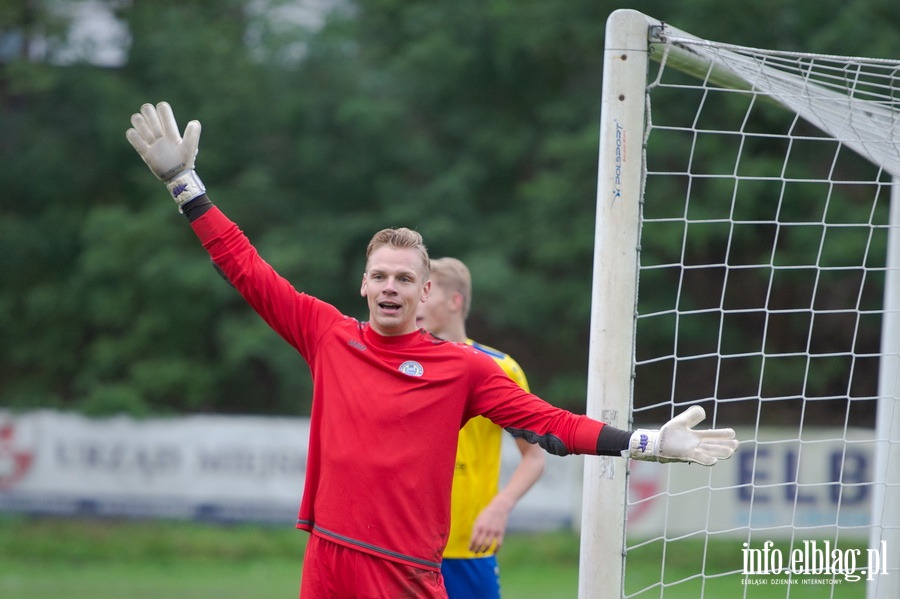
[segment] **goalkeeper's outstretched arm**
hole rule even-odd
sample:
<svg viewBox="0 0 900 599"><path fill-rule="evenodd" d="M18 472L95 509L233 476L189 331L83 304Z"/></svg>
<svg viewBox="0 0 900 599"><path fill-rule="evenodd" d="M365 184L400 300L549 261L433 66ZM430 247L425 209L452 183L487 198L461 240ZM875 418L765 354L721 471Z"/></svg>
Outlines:
<svg viewBox="0 0 900 599"><path fill-rule="evenodd" d="M171 108L166 101L155 105L147 103L131 119L132 127L126 131L126 137L156 177L164 182L179 210L192 222L212 207L204 186L194 169L201 129L200 123L194 119L188 123L182 136ZM719 460L730 458L739 445L732 428L696 430L692 428L706 417L704 410L695 405L671 420L659 429L640 429L633 431L625 431L606 425L599 432L596 450L599 455L620 455L640 460L663 462L686 462L712 466Z"/></svg>
<svg viewBox="0 0 900 599"><path fill-rule="evenodd" d="M596 455L620 456L645 461L666 462L685 462L713 466L718 460L730 458L739 445L733 429L729 428L702 430L693 430L694 426L705 419L705 412L702 407L695 405L673 418L659 429L640 429L629 431L616 428L606 424L601 428L596 441Z"/></svg>

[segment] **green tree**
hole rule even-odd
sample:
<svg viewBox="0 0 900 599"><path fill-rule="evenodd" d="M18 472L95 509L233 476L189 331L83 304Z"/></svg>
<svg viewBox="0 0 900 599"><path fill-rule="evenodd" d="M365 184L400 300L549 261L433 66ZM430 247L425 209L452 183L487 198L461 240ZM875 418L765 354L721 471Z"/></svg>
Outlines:
<svg viewBox="0 0 900 599"><path fill-rule="evenodd" d="M419 228L435 256L454 255L470 264L476 285L470 334L511 353L523 364L537 393L575 411L583 408L586 378L603 32L614 2L514 0L362 0L338 4L313 28L281 17L293 2L231 0L108 2L131 33L125 64L110 67L62 60L67 21L44 4L23 0L0 7L0 41L21 40L0 64L0 326L0 401L4 406L68 408L92 413L235 412L302 414L309 408L309 376L301 358L259 320L215 273L186 223L124 139L129 117L144 102L170 101L182 126L194 117L204 124L197 165L213 200L241 225L267 259L299 288L321 297L352 316L366 316L357 291L363 267L363 247L373 232L387 225ZM649 0L634 7L695 34L735 43L840 54L889 56L898 14L885 0L744 4L727 7L706 0L678 3ZM715 251L716 236L711 234L699 252ZM716 147L700 150L716 160Z"/></svg>

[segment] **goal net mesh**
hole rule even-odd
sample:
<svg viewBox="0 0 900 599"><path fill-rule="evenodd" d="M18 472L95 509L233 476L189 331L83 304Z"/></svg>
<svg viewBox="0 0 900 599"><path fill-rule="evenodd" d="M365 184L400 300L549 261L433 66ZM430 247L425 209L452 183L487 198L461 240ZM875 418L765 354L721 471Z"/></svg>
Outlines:
<svg viewBox="0 0 900 599"><path fill-rule="evenodd" d="M651 29L651 57L645 108L644 162L634 366L633 424L661 424L695 402L707 409L707 420L699 426L735 427L743 445L725 469L630 464L624 593L626 597L754 596L743 580L742 548L755 548L772 539L788 555L814 541L832 548L868 545L876 425L892 179L900 174L900 62L770 51L700 40L664 26ZM650 580L632 573L643 560L660 566L659 576ZM821 590L821 596L839 596L836 584ZM806 575L783 572L781 578L800 582ZM641 146L630 139L631 152Z"/></svg>

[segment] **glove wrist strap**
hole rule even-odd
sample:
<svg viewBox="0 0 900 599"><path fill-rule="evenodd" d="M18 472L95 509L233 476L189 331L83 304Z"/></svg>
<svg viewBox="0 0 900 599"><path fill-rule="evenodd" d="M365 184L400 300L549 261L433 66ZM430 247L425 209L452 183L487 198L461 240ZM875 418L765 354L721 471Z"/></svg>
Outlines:
<svg viewBox="0 0 900 599"><path fill-rule="evenodd" d="M181 212L183 206L188 202L206 193L206 188L194 170L189 170L181 173L166 182L166 186Z"/></svg>
<svg viewBox="0 0 900 599"><path fill-rule="evenodd" d="M645 461L657 461L657 441L659 434L659 430L640 429L636 429L631 436L628 449L622 452L623 457L629 457L633 459Z"/></svg>

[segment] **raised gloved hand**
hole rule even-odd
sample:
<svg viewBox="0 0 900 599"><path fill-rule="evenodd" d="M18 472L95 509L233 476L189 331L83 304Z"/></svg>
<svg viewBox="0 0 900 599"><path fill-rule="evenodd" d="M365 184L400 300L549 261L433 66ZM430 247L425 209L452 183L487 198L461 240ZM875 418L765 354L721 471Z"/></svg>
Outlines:
<svg viewBox="0 0 900 599"><path fill-rule="evenodd" d="M165 182L180 210L188 202L205 193L205 187L194 170L195 159L197 154L201 129L200 123L195 120L190 121L186 127L182 138L171 107L167 102L161 102L155 106L148 103L143 105L138 113L132 114L131 121L133 128L126 130L126 137L157 178Z"/></svg>
<svg viewBox="0 0 900 599"><path fill-rule="evenodd" d="M658 430L636 429L631 437L628 450L623 451L623 456L645 461L670 462L691 462L709 466L713 465L720 459L729 459L740 444L735 438L735 431L730 428L695 431L691 428L706 418L702 407L695 405L671 420Z"/></svg>

